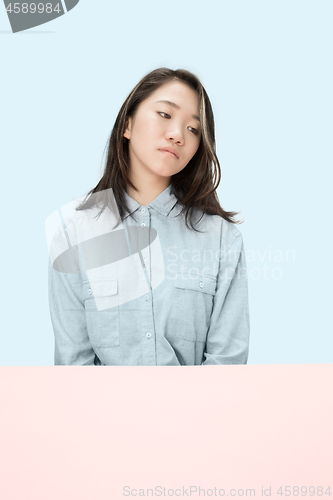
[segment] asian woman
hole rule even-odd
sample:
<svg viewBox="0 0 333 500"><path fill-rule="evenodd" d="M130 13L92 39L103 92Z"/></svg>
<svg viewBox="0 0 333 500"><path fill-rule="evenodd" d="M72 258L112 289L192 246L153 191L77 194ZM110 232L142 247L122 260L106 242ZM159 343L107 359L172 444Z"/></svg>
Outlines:
<svg viewBox="0 0 333 500"><path fill-rule="evenodd" d="M225 212L220 205L216 191L220 181L220 165L216 155L214 118L210 100L202 84L194 74L182 69L159 68L145 75L129 94L120 109L110 136L104 173L98 183L78 205L71 204L62 210L61 222L50 246L49 285L49 304L55 339L55 365L106 365L157 366L247 364L250 328L246 264L242 234L236 227L236 212Z"/></svg>

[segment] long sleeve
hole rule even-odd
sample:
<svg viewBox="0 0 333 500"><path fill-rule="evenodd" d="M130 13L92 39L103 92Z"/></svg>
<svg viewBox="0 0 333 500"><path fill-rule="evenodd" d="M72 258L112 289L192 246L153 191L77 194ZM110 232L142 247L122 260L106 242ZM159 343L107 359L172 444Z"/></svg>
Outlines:
<svg viewBox="0 0 333 500"><path fill-rule="evenodd" d="M203 365L242 364L246 364L248 358L250 326L248 296L248 282L243 239L240 231L234 227L232 232L228 226L227 244L224 252L220 254L220 261L217 285L205 349Z"/></svg>
<svg viewBox="0 0 333 500"><path fill-rule="evenodd" d="M53 267L49 258L48 280L49 278L49 300L50 314L54 332L55 340L55 346L54 361L55 365L94 365L95 353L90 343L87 330L84 304L82 296L82 279L80 274L74 274L58 272Z"/></svg>

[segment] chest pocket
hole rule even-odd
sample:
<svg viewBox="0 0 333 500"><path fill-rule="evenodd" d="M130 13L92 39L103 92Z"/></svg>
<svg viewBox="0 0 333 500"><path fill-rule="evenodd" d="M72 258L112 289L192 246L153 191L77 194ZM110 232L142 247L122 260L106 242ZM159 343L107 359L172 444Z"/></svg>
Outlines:
<svg viewBox="0 0 333 500"><path fill-rule="evenodd" d="M84 282L85 310L86 321L88 333L92 346L98 348L120 346L120 337L118 295L118 283L117 279L105 279L103 280L88 281Z"/></svg>
<svg viewBox="0 0 333 500"><path fill-rule="evenodd" d="M181 288L179 289L198 291L210 295L214 295L216 287L216 280L212 278L203 277L199 275L195 275L185 274L182 275L178 274L174 283L175 288Z"/></svg>
<svg viewBox="0 0 333 500"><path fill-rule="evenodd" d="M182 274L178 274L174 282L174 314L176 327L171 336L194 342L205 342L207 333L209 326L216 286L216 279L198 275Z"/></svg>

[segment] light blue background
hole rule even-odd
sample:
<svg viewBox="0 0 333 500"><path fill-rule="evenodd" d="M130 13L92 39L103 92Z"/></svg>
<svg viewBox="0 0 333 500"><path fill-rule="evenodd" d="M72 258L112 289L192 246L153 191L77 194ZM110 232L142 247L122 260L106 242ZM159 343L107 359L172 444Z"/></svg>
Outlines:
<svg viewBox="0 0 333 500"><path fill-rule="evenodd" d="M186 68L200 77L211 99L216 119L217 149L223 175L219 190L221 206L227 210L239 210L246 221L238 227L242 232L248 257L251 333L249 364L332 363L332 241L331 230L333 106L332 101L333 3L329 1L214 0L185 2L130 1L122 2L82 0L73 10L57 20L25 32L12 35L4 6L0 5L1 83L1 140L0 157L2 170L1 309L0 365L53 365L53 333L48 310L47 283L48 255L44 227L47 216L60 206L84 194L96 184L102 172L104 148L120 106L130 91L143 75L156 67ZM273 261L279 250L284 262Z"/></svg>

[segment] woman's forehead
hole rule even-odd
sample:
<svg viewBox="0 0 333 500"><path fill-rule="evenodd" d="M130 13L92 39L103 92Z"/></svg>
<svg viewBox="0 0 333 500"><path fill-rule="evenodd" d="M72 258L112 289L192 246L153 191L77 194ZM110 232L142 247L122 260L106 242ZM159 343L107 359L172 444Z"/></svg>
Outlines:
<svg viewBox="0 0 333 500"><path fill-rule="evenodd" d="M177 81L173 80L174 81L170 81L163 84L154 91L150 96L166 93L178 94L179 95L189 94L193 96L198 98L197 92L184 82Z"/></svg>
<svg viewBox="0 0 333 500"><path fill-rule="evenodd" d="M164 102L167 104L171 105L175 108L181 108L185 106L188 107L189 106L196 107L196 110L199 111L199 98L197 92L186 84L182 82L172 81L164 84L153 92L152 93L147 100L149 103Z"/></svg>

